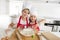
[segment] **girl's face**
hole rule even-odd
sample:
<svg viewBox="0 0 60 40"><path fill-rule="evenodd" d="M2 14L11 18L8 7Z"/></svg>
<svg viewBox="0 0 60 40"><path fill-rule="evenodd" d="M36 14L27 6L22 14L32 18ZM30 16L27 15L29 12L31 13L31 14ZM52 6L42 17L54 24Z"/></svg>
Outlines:
<svg viewBox="0 0 60 40"><path fill-rule="evenodd" d="M28 16L29 10L23 10L22 13L23 16L26 17Z"/></svg>
<svg viewBox="0 0 60 40"><path fill-rule="evenodd" d="M30 19L33 23L34 22L36 21L36 16L32 15L31 14Z"/></svg>

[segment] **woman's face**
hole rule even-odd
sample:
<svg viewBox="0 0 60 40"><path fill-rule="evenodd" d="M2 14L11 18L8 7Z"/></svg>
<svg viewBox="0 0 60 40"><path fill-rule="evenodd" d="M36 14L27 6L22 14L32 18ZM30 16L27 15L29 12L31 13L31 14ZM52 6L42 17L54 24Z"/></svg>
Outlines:
<svg viewBox="0 0 60 40"><path fill-rule="evenodd" d="M36 16L32 15L31 14L30 19L33 23L34 22L36 21Z"/></svg>
<svg viewBox="0 0 60 40"><path fill-rule="evenodd" d="M29 12L28 10L24 10L23 12L22 10L22 15L25 17L27 17Z"/></svg>

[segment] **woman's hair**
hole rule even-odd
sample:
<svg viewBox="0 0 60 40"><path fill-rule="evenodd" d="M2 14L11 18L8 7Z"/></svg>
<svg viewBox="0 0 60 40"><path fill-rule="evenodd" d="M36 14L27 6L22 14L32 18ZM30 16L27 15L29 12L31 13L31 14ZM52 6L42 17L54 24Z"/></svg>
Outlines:
<svg viewBox="0 0 60 40"><path fill-rule="evenodd" d="M29 13L30 15L30 10L27 8L26 8L22 10L23 13L24 10L28 10L29 11L28 15Z"/></svg>

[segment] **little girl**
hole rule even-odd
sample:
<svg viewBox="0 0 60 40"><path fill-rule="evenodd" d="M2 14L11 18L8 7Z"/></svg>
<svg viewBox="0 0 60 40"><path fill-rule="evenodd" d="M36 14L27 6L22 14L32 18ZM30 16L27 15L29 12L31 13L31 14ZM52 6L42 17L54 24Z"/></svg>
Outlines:
<svg viewBox="0 0 60 40"><path fill-rule="evenodd" d="M42 20L37 21L37 16L39 16L35 13L36 14L32 13L30 16L29 21L29 26L35 30L37 34L40 30L39 25L42 21L43 24L45 21L45 19L40 19Z"/></svg>
<svg viewBox="0 0 60 40"><path fill-rule="evenodd" d="M31 14L29 20L29 26L34 29L36 33L40 30L38 24L36 16L36 14Z"/></svg>

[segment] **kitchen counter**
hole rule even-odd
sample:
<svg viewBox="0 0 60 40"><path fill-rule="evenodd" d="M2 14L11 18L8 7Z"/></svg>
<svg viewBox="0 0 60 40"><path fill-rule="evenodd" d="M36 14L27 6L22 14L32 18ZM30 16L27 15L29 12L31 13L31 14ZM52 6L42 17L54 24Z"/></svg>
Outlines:
<svg viewBox="0 0 60 40"><path fill-rule="evenodd" d="M60 38L60 32L50 32L53 34Z"/></svg>
<svg viewBox="0 0 60 40"><path fill-rule="evenodd" d="M47 40L60 40L60 33L58 32L43 32L41 33L43 37Z"/></svg>
<svg viewBox="0 0 60 40"><path fill-rule="evenodd" d="M40 40L40 39L39 35L36 34L32 36L25 36L23 35L17 30L16 34L19 40Z"/></svg>
<svg viewBox="0 0 60 40"><path fill-rule="evenodd" d="M35 35L29 36L22 35L18 29L17 29L12 33L11 37L10 35L8 40L40 40L40 39L39 35Z"/></svg>

